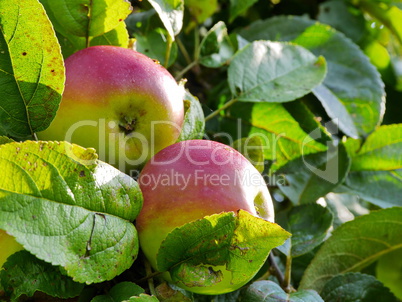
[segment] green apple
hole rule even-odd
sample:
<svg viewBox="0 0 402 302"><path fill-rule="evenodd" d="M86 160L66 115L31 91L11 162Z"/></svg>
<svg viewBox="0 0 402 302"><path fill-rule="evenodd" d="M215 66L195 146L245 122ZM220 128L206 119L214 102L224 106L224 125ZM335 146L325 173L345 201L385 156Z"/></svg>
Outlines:
<svg viewBox="0 0 402 302"><path fill-rule="evenodd" d="M23 247L16 241L14 237L7 234L4 230L0 230L0 247L1 245L0 254L0 269L6 261L8 257L18 251L23 249Z"/></svg>
<svg viewBox="0 0 402 302"><path fill-rule="evenodd" d="M156 153L165 147L176 142L180 134L184 116L184 107L183 102L184 88L178 84L168 71L158 63L144 55L133 50L114 46L94 46L79 51L67 58L65 62L66 76L65 88L60 106L55 118L48 129L38 134L39 138L43 140L65 140L86 147L92 147L96 149L101 159L128 173L133 168L140 167Z"/></svg>
<svg viewBox="0 0 402 302"><path fill-rule="evenodd" d="M136 220L136 225L142 250L152 266L157 270L156 257L162 242L172 230L189 222L217 213L243 210L272 222L274 218L274 210L270 194L263 178L253 165L240 153L231 147L217 142L206 140L187 140L172 145L160 151L146 164L141 173L138 181L143 194L144 200L143 208ZM180 283L176 284L190 291L203 294L220 294L232 291L237 289L249 281L253 276L239 284L232 284L231 279L231 272L224 266L212 268L223 273L223 280L211 286L204 286L200 280L200 286L187 287ZM167 280L170 276L165 274Z"/></svg>

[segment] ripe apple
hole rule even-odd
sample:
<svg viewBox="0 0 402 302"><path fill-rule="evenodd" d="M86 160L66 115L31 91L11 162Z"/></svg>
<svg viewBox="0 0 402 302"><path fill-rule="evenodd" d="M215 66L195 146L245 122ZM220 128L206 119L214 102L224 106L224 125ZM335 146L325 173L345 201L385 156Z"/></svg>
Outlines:
<svg viewBox="0 0 402 302"><path fill-rule="evenodd" d="M7 234L4 230L0 230L0 246L2 247L0 250L0 270L5 262L6 262L7 258L16 252L23 249L23 248L15 239L15 238Z"/></svg>
<svg viewBox="0 0 402 302"><path fill-rule="evenodd" d="M240 153L231 147L217 142L205 140L187 140L169 146L158 153L146 164L141 173L138 181L143 194L144 200L143 208L136 220L136 225L142 250L152 266L157 270L156 256L162 242L173 229L187 223L213 214L232 211L236 212L240 209L273 222L274 218L274 210L270 194L263 178L253 165ZM182 284L177 284L190 291L203 294L220 294L235 290L249 281L238 284L231 284L231 273L224 266L214 267L215 271L220 270L224 276L222 281L211 286L205 287L187 287ZM166 279L169 279L168 273Z"/></svg>
<svg viewBox="0 0 402 302"><path fill-rule="evenodd" d="M67 58L65 62L66 76L65 88L60 106L55 118L48 129L38 134L39 138L45 140L64 140L87 147L92 147L96 149L101 159L128 173L130 169L142 165L157 152L176 141L180 133L184 117L184 107L183 102L184 88L178 84L168 71L158 63L144 55L133 50L114 46L94 46L79 51Z"/></svg>

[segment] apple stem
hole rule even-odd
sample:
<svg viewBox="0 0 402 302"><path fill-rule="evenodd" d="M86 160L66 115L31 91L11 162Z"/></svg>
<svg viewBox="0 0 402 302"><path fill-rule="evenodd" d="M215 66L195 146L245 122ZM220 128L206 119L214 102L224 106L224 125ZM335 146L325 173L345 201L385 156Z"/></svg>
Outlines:
<svg viewBox="0 0 402 302"><path fill-rule="evenodd" d="M205 116L205 121L207 121L211 119L217 115L222 111L228 108L238 101L235 97L234 99L232 99L216 110L214 111L206 117Z"/></svg>

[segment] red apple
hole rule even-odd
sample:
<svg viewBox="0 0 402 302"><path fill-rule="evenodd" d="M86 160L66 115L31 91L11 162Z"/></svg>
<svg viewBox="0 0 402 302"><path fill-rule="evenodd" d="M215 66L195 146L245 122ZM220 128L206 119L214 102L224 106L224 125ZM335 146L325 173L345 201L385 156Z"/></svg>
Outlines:
<svg viewBox="0 0 402 302"><path fill-rule="evenodd" d="M143 194L144 200L143 208L136 220L136 225L139 235L140 245L145 255L153 267L157 270L156 256L162 242L172 230L185 224L212 214L231 211L236 212L241 209L270 221L274 220L274 210L269 192L262 176L256 169L241 153L226 145L217 142L205 140L188 140L170 146L157 153L145 166L141 172L139 179L139 184ZM193 287L189 288L179 285L191 291L204 294L218 294L232 291L245 284L231 284L231 273L223 266L216 268L221 270L224 276L223 281L208 287Z"/></svg>
<svg viewBox="0 0 402 302"><path fill-rule="evenodd" d="M141 166L157 152L176 141L180 133L184 117L183 99L184 91L183 87L178 84L168 71L159 64L146 56L133 50L114 46L94 46L79 51L67 58L65 62L66 74L66 83L60 107L55 118L48 129L38 135L41 140L66 140L87 147L92 147L96 149L101 159L115 166L121 170L128 172L131 168Z"/></svg>

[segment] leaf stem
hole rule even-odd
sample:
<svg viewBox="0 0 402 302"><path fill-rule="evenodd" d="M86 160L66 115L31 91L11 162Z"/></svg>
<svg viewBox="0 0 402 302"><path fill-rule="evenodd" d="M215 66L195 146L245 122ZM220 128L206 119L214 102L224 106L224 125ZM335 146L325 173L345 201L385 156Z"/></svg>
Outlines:
<svg viewBox="0 0 402 302"><path fill-rule="evenodd" d="M222 111L228 108L238 101L239 100L235 98L233 99L232 99L216 110L214 111L206 117L205 116L205 121L207 121L211 119L217 115Z"/></svg>
<svg viewBox="0 0 402 302"><path fill-rule="evenodd" d="M269 256L269 262L272 270L279 283L282 284L284 283L284 276L280 269L279 268L277 264L272 251L271 252Z"/></svg>
<svg viewBox="0 0 402 302"><path fill-rule="evenodd" d="M192 60L187 50L182 42L180 38L176 37L176 42L179 48L182 53L185 60L186 60L187 64L191 64L192 62Z"/></svg>
<svg viewBox="0 0 402 302"><path fill-rule="evenodd" d="M173 41L173 40L169 33L167 36L167 47L165 55L165 58L164 67L167 68L169 64L169 60L171 52Z"/></svg>
<svg viewBox="0 0 402 302"><path fill-rule="evenodd" d="M291 284L291 272L292 260L292 256L290 255L289 254L286 258L286 265L284 278L283 283L281 283L284 290L288 293L295 292L295 290Z"/></svg>
<svg viewBox="0 0 402 302"><path fill-rule="evenodd" d="M197 61L193 61L178 73L175 78L177 82L178 81L183 77L184 73L185 74L192 68L198 64L198 62Z"/></svg>
<svg viewBox="0 0 402 302"><path fill-rule="evenodd" d="M146 274L147 275L146 279L147 278L148 285L151 295L156 296L155 286L153 276L154 278L155 273L152 272L152 269L150 264L149 261L145 260L144 262Z"/></svg>

